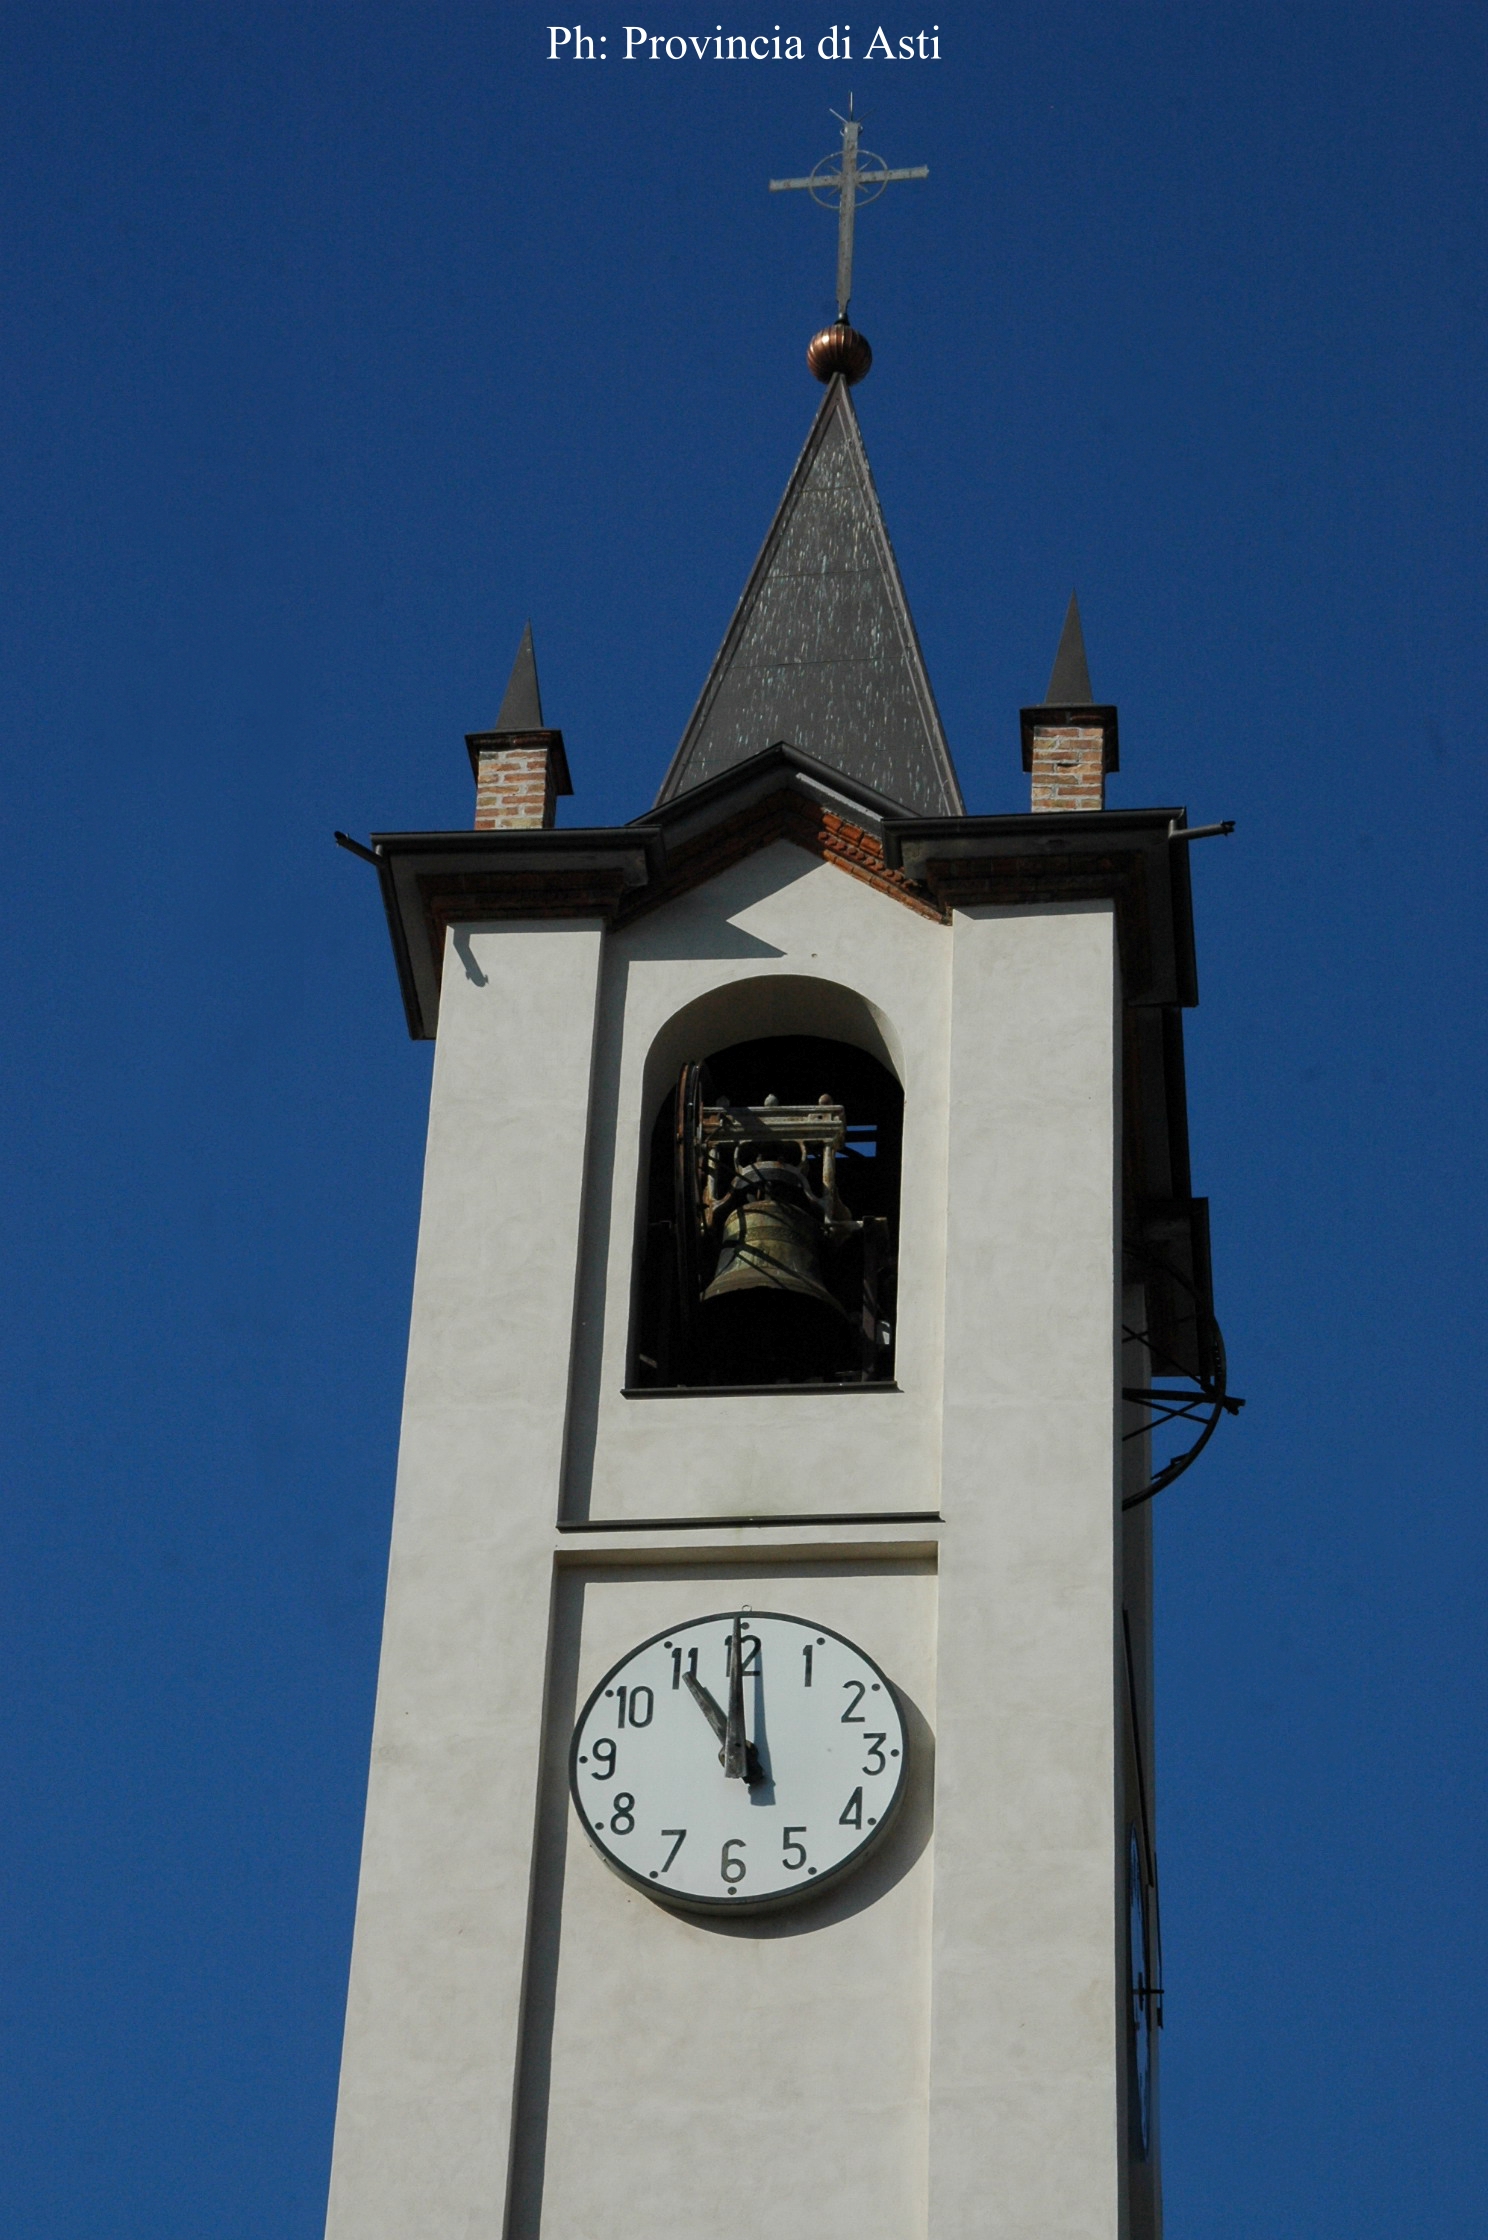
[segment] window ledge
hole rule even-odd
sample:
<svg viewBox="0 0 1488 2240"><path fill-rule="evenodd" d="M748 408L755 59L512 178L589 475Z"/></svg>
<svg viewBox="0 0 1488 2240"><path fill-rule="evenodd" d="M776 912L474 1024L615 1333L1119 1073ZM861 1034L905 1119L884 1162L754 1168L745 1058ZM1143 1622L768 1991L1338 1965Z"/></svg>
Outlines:
<svg viewBox="0 0 1488 2240"><path fill-rule="evenodd" d="M630 1399L672 1399L686 1397L784 1396L830 1394L835 1396L902 1392L896 1382L882 1380L869 1383L814 1382L734 1385L646 1386L625 1385L621 1396Z"/></svg>

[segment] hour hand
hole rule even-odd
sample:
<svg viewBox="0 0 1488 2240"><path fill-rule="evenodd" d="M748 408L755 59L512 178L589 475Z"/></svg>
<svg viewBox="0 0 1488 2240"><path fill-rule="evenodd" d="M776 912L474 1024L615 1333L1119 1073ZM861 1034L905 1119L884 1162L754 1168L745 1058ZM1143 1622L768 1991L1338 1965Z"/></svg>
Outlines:
<svg viewBox="0 0 1488 2240"><path fill-rule="evenodd" d="M690 1670L683 1674L685 1684L702 1711L721 1746L726 1745L728 1724L725 1713L708 1690Z"/></svg>

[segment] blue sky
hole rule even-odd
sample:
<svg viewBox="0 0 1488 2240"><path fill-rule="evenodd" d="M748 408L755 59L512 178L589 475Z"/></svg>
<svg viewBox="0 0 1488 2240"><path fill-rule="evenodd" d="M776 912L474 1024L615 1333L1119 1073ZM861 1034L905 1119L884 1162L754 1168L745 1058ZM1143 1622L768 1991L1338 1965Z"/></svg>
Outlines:
<svg viewBox="0 0 1488 2240"><path fill-rule="evenodd" d="M970 806L1022 807L1016 710L1043 690L1070 584L1079 585L1096 694L1122 709L1117 805L1179 804L1239 830L1194 852L1203 997L1188 1038L1196 1187L1212 1196L1217 1293L1244 1415L1160 1504L1161 1831L1168 1996L1164 2121L1170 2234L1216 2240L1467 2240L1484 2229L1483 1355L1484 311L1483 14L1459 5L947 5L887 29L940 28L939 64L624 63L613 12L606 63L553 62L534 7L54 4L4 12L0 723L4 754L5 1506L4 2006L9 2044L0 2219L17 2240L311 2240L323 2207L385 1558L430 1053L407 1042L372 879L329 834L468 823L466 732L490 723L526 615L587 823L644 809L677 740L816 404L803 343L831 309L831 220L764 184L828 153L849 90L885 158L931 168L863 216L854 310L878 354L859 413ZM679 4L653 30L826 30L827 9L737 17Z"/></svg>

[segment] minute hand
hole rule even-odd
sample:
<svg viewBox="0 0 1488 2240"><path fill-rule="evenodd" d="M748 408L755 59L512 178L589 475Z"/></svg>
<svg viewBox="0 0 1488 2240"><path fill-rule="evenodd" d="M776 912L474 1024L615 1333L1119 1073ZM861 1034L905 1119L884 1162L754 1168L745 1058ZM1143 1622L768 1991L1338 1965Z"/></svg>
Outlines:
<svg viewBox="0 0 1488 2240"><path fill-rule="evenodd" d="M747 1746L745 1724L743 1682L742 1618L736 1614L733 1624L728 1714L723 1742L723 1769L726 1778L748 1779Z"/></svg>

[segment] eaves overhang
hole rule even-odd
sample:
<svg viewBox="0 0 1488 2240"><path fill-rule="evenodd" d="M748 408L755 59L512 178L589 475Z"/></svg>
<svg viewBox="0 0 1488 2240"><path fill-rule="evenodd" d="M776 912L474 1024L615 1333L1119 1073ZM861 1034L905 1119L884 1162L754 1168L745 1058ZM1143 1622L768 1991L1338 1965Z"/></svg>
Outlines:
<svg viewBox="0 0 1488 2240"><path fill-rule="evenodd" d="M899 869L946 911L980 905L1042 904L1087 899L1111 899L1116 907L1120 935L1124 1001L1129 1005L1194 1005L1198 998L1188 854L1186 809L1160 808L927 819L885 818L881 827L886 866Z"/></svg>
<svg viewBox="0 0 1488 2240"><path fill-rule="evenodd" d="M510 919L597 918L608 922L629 892L660 879L666 864L665 840L654 824L637 824L619 828L373 834L370 849L375 856L410 1036L430 1040L436 1035L445 934L449 925Z"/></svg>

